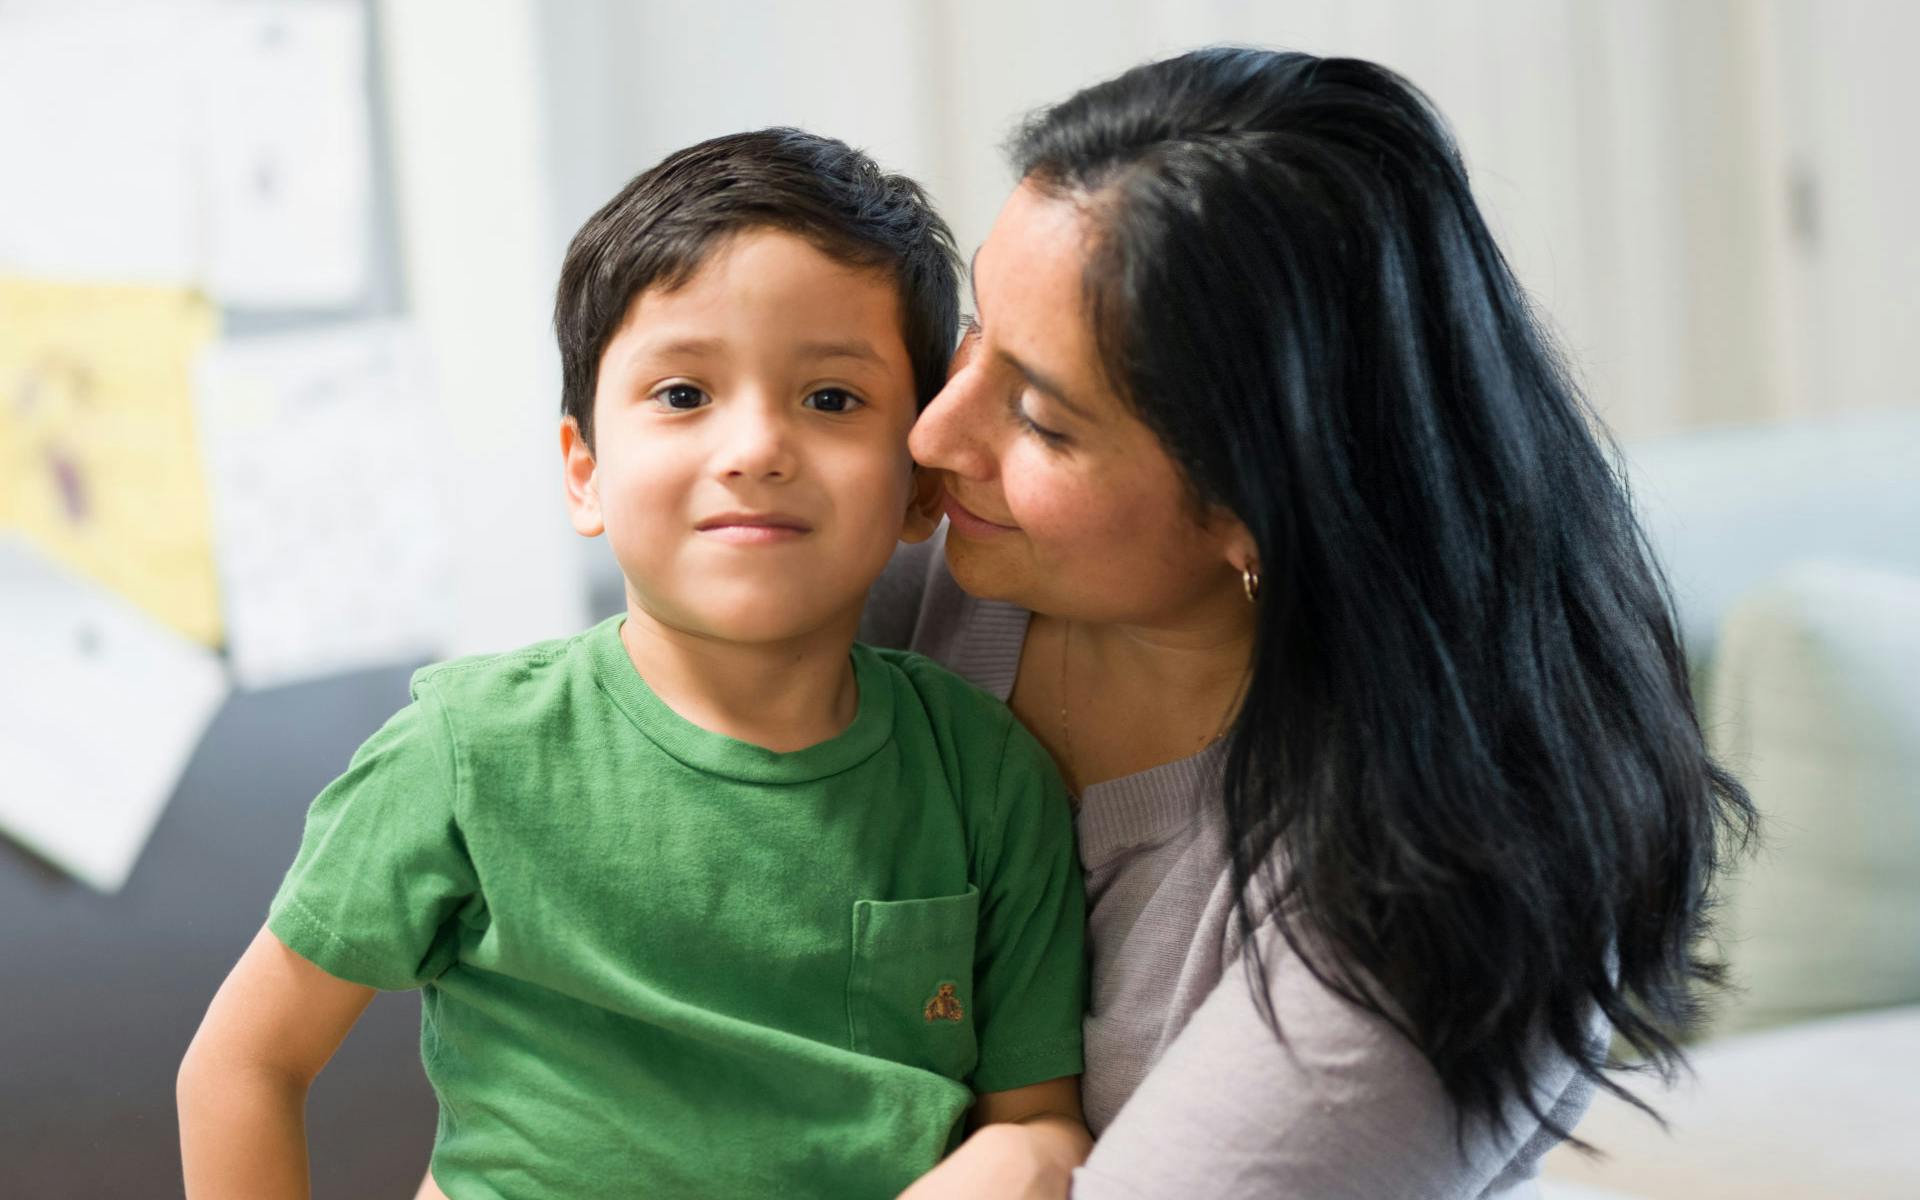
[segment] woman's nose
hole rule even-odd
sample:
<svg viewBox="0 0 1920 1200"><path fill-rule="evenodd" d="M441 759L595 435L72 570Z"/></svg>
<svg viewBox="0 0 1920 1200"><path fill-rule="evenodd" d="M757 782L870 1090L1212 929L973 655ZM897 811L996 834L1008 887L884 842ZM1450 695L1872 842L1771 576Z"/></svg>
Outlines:
<svg viewBox="0 0 1920 1200"><path fill-rule="evenodd" d="M984 399L983 375L968 338L956 353L954 363L945 386L920 414L908 437L911 456L924 467L951 471L966 478L982 478L991 473L992 454L985 436L988 431L981 406Z"/></svg>

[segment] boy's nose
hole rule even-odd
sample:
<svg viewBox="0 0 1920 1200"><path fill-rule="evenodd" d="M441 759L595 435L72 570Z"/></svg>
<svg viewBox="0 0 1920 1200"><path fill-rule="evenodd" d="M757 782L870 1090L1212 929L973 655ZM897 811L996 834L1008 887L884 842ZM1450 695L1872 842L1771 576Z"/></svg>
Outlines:
<svg viewBox="0 0 1920 1200"><path fill-rule="evenodd" d="M797 465L789 423L778 415L758 410L758 406L743 405L735 410L735 419L728 423L725 438L715 464L718 473L724 477L780 480L791 479Z"/></svg>

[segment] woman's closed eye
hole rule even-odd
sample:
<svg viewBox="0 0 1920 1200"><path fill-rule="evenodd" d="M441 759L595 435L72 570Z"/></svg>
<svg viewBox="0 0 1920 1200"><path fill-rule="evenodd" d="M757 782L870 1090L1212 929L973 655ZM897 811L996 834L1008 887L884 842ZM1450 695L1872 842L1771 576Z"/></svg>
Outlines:
<svg viewBox="0 0 1920 1200"><path fill-rule="evenodd" d="M819 411L831 413L842 413L851 412L865 405L866 402L846 389L838 388L822 388L809 393L802 402L804 406L814 408Z"/></svg>
<svg viewBox="0 0 1920 1200"><path fill-rule="evenodd" d="M1057 449L1066 446L1071 441L1065 434L1039 424L1028 412L1021 400L1025 389L1017 389L1010 394L1008 402L1009 410L1016 422L1028 432L1038 437L1047 447Z"/></svg>

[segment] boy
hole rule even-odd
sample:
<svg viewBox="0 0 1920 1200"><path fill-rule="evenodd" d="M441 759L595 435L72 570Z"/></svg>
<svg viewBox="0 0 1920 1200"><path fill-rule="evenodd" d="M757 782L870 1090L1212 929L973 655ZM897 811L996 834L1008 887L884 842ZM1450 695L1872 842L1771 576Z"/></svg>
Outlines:
<svg viewBox="0 0 1920 1200"><path fill-rule="evenodd" d="M260 932L216 997L180 1072L183 1159L192 1197L305 1195L304 1092L377 988L423 987L423 1057L442 1109L430 1173L452 1199L618 1195L894 1195L955 1144L963 1114L1071 1159L1087 1146L1078 1111L1083 903L1063 787L1045 754L1003 707L923 659L852 643L865 592L898 541L932 533L938 489L916 485L905 434L943 379L958 303L952 239L917 187L838 142L782 129L695 145L639 176L579 231L563 265L555 320L563 358L565 483L574 528L607 538L627 582L627 612L573 638L421 670L404 707L314 803L301 848Z"/></svg>

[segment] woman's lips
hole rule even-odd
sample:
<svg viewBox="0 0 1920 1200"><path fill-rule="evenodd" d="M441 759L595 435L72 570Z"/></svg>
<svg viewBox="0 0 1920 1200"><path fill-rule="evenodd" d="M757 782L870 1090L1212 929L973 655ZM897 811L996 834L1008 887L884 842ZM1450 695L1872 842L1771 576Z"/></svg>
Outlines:
<svg viewBox="0 0 1920 1200"><path fill-rule="evenodd" d="M982 538L1017 532L1018 527L999 524L982 518L961 504L948 492L943 497L943 508L953 529L965 537Z"/></svg>

